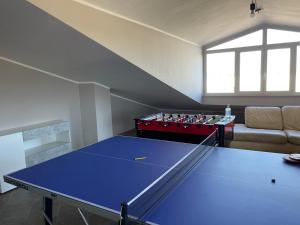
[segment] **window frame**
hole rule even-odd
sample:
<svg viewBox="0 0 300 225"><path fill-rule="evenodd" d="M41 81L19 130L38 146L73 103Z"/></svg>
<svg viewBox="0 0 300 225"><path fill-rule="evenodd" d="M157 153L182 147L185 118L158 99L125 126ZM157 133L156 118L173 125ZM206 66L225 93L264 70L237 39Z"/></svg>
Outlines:
<svg viewBox="0 0 300 225"><path fill-rule="evenodd" d="M221 40L204 46L203 49L203 72L204 76L203 83L204 96L300 96L300 92L296 92L296 87L297 47L300 46L300 41L298 42L279 43L273 44L267 44L267 29L277 29L281 30L288 31L300 32L300 28L291 27L274 25L264 24L244 31ZM235 75L234 93L207 93L207 72L206 68L207 64L207 54L214 53L230 52L228 51L235 52L235 68L234 77ZM266 85L267 73L267 51L271 49L280 49L283 48L290 48L290 82L289 91L266 91L267 83ZM261 51L261 91L240 91L240 73L240 53L249 51ZM263 40L262 45L256 46L248 46L244 47L223 49L213 50L208 50L208 49L223 43L248 34L259 30L263 30Z"/></svg>

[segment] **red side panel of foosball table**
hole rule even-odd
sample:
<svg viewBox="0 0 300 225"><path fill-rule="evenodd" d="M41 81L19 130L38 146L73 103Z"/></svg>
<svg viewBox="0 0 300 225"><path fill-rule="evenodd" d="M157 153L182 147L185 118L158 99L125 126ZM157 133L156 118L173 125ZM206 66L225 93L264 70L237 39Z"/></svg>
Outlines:
<svg viewBox="0 0 300 225"><path fill-rule="evenodd" d="M218 127L217 125L189 124L171 122L151 121L143 121L139 120L138 122L137 120L137 129L141 131L149 131L166 132L179 133L184 134L205 135L209 135L215 131Z"/></svg>

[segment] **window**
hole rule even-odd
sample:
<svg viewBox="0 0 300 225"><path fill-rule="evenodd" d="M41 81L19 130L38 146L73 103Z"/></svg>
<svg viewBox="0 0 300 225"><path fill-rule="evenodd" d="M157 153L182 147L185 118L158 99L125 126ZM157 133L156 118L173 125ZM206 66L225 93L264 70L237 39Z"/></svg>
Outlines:
<svg viewBox="0 0 300 225"><path fill-rule="evenodd" d="M300 46L298 46L297 49L297 68L296 72L297 70L296 75L296 92L300 92Z"/></svg>
<svg viewBox="0 0 300 225"><path fill-rule="evenodd" d="M290 64L290 49L276 49L272 50L268 50L267 63L267 91L287 91L289 90Z"/></svg>
<svg viewBox="0 0 300 225"><path fill-rule="evenodd" d="M300 94L300 30L284 30L264 25L259 28L255 31L222 43L208 48L204 48L204 56L206 59L206 69L205 74L206 78L205 89L207 94L249 95L293 95Z"/></svg>
<svg viewBox="0 0 300 225"><path fill-rule="evenodd" d="M221 49L236 48L240 47L251 46L262 45L262 39L263 35L262 30L260 30L249 34L224 43L211 48L207 50L216 50Z"/></svg>
<svg viewBox="0 0 300 225"><path fill-rule="evenodd" d="M267 35L267 43L270 44L282 43L293 42L300 42L300 32L287 31L274 29L267 29L268 34Z"/></svg>
<svg viewBox="0 0 300 225"><path fill-rule="evenodd" d="M241 52L240 55L240 91L260 91L261 87L261 51L250 51L248 52Z"/></svg>
<svg viewBox="0 0 300 225"><path fill-rule="evenodd" d="M234 93L234 61L235 63L234 56L234 52L225 52L227 53L222 53L208 54L207 57L207 92L210 93Z"/></svg>

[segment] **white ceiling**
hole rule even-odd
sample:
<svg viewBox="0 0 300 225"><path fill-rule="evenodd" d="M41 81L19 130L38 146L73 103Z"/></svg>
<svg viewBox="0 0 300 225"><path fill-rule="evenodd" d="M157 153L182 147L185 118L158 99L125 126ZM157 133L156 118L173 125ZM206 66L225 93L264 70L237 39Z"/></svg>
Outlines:
<svg viewBox="0 0 300 225"><path fill-rule="evenodd" d="M25 1L15 0L0 1L0 55L77 81L94 81L111 87L112 92L147 104L163 108L197 108L200 104L151 76L142 70L58 20ZM268 22L292 25L298 25L300 16L300 0L258 0L265 8L262 14L254 19L250 19L248 9L250 0L80 0L95 4L106 9L181 37L200 44L208 43L231 34L263 22ZM176 101L169 101L176 98Z"/></svg>
<svg viewBox="0 0 300 225"><path fill-rule="evenodd" d="M149 25L198 44L203 45L212 42L261 23L272 23L296 26L300 26L299 22L300 16L300 0L257 0L258 4L264 8L261 14L254 18L250 18L249 11L250 0L81 0L99 7L145 24Z"/></svg>
<svg viewBox="0 0 300 225"><path fill-rule="evenodd" d="M199 106L200 104L174 89L102 46L73 29L62 22L29 3L25 1L15 0L7 0L5 1L0 1L0 56L13 60L80 82L96 82L107 86L111 88L111 92L143 103L161 108L193 108ZM176 99L176 101L170 101L170 99Z"/></svg>

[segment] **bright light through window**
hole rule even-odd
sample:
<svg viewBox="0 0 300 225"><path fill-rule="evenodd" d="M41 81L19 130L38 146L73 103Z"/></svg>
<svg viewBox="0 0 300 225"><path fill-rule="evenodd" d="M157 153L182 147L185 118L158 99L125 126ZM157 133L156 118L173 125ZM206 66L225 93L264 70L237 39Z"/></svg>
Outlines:
<svg viewBox="0 0 300 225"><path fill-rule="evenodd" d="M289 28L277 29L265 26L260 29L231 40L228 39L224 42L214 46L208 49L204 48L206 59L206 93L214 93L222 95L224 93L233 93L236 95L242 95L251 92L251 95L264 95L266 91L272 95L277 95L281 92L284 94L300 94L300 30L295 29L293 31Z"/></svg>
<svg viewBox="0 0 300 225"><path fill-rule="evenodd" d="M232 40L216 46L209 49L207 50L216 50L221 49L236 48L240 47L253 46L262 45L262 40L263 34L262 30L260 30L243 36Z"/></svg>
<svg viewBox="0 0 300 225"><path fill-rule="evenodd" d="M260 91L261 83L261 51L251 51L249 52L244 52L240 53L240 91Z"/></svg>
<svg viewBox="0 0 300 225"><path fill-rule="evenodd" d="M233 52L227 52L223 53L207 54L207 93L234 93L234 85L235 57L235 53Z"/></svg>
<svg viewBox="0 0 300 225"><path fill-rule="evenodd" d="M278 49L268 50L267 57L267 91L288 91L289 89L290 77L290 50L291 49L288 48L284 49Z"/></svg>
<svg viewBox="0 0 300 225"><path fill-rule="evenodd" d="M298 46L297 49L297 67L296 82L296 92L300 92L300 46Z"/></svg>
<svg viewBox="0 0 300 225"><path fill-rule="evenodd" d="M292 42L300 42L300 32L287 31L274 29L267 29L267 44L283 43Z"/></svg>

